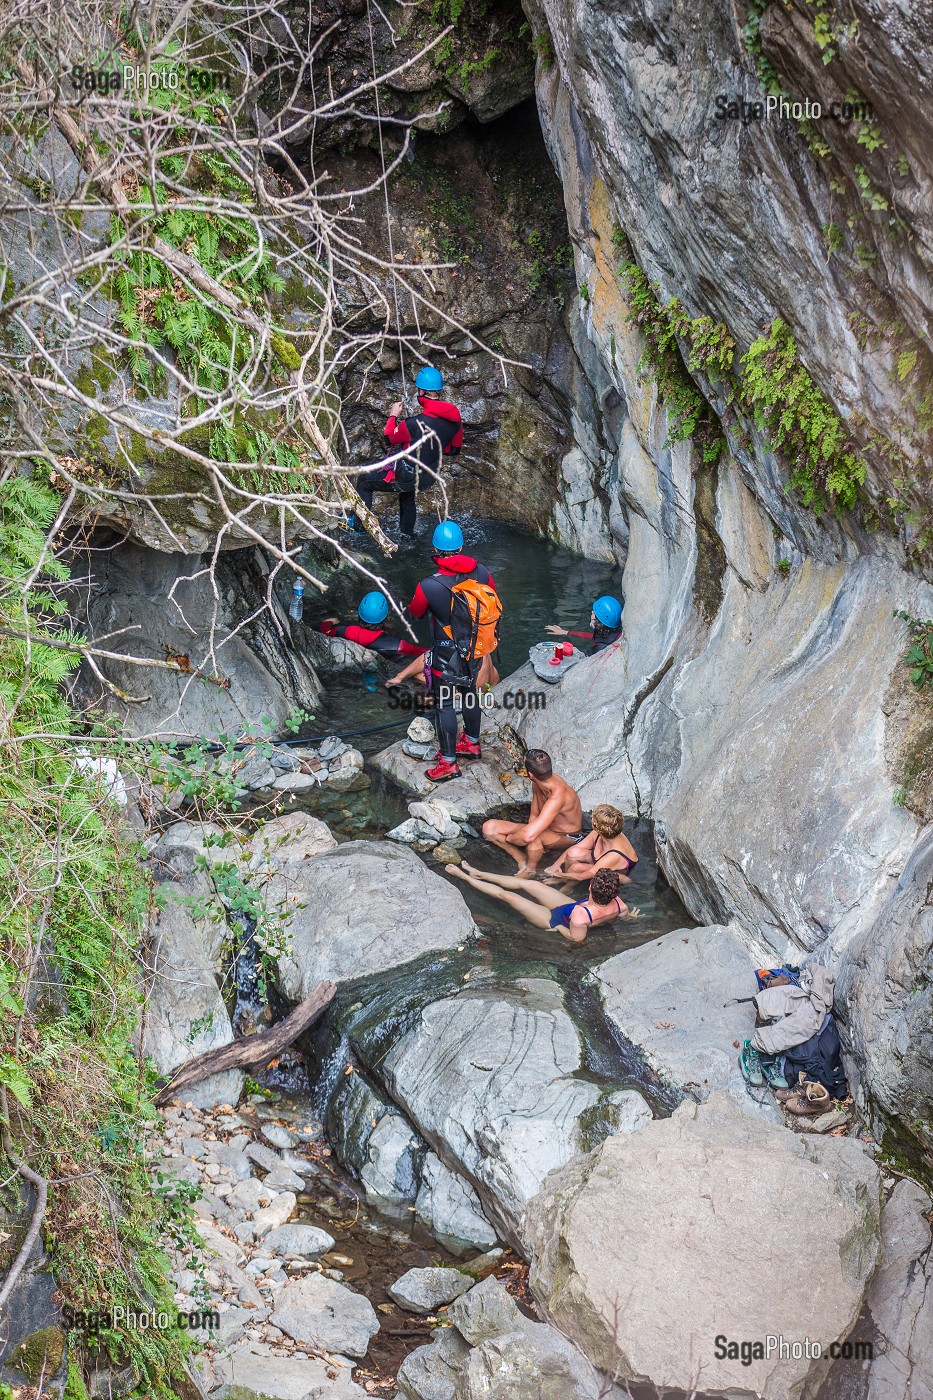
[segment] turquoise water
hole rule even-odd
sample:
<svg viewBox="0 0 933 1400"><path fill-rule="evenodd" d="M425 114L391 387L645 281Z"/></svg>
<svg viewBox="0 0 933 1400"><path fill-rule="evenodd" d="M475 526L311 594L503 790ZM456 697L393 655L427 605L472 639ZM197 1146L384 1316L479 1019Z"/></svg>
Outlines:
<svg viewBox="0 0 933 1400"><path fill-rule="evenodd" d="M620 594L622 574L617 565L584 559L553 543L501 522L460 517L465 536L465 550L491 571L504 606L500 629L500 671L504 675L526 661L530 645L548 638L543 628L548 622L586 631L593 599L604 593ZM430 552L430 522L425 521L413 541L402 541L396 555L388 560L361 536L346 536L360 562L383 579L388 591L399 604L407 604L419 579L435 571ZM358 599L374 585L360 575L351 564L343 563L334 575L322 600L306 594L305 619L313 621L333 613L344 621L356 620ZM414 625L419 639L426 642L430 635L425 621ZM388 630L401 632L399 620L390 618Z"/></svg>

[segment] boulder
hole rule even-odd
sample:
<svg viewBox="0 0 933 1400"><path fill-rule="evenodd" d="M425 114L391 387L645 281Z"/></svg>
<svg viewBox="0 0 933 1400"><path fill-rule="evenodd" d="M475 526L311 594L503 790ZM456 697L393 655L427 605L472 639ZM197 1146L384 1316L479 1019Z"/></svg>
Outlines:
<svg viewBox="0 0 933 1400"><path fill-rule="evenodd" d="M815 1389L829 1365L828 1357L754 1359L750 1365L715 1355L714 1339L814 1338L824 1346L847 1335L858 1315L864 1288L879 1256L879 1174L858 1140L800 1135L742 1113L727 1092L718 1091L703 1104L685 1103L669 1118L653 1122L634 1135L609 1137L596 1151L553 1174L527 1211L525 1232L532 1257L531 1285L550 1318L599 1366L625 1381L724 1395L747 1394L771 1400L790 1400ZM790 1221L806 1221L805 1229L790 1228Z"/></svg>
<svg viewBox="0 0 933 1400"><path fill-rule="evenodd" d="M296 1222L273 1228L264 1238L263 1247L287 1258L316 1258L332 1249L335 1244L334 1238L324 1230L309 1225Z"/></svg>
<svg viewBox="0 0 933 1400"><path fill-rule="evenodd" d="M341 1355L360 1357L365 1355L372 1337L379 1329L379 1321L368 1299L322 1274L314 1274L287 1285L278 1293L271 1319L272 1324L296 1340Z"/></svg>
<svg viewBox="0 0 933 1400"><path fill-rule="evenodd" d="M297 1203L295 1194L291 1192L283 1192L274 1198L269 1206L263 1208L256 1212L253 1218L253 1227L256 1237L261 1239L271 1231L286 1224L294 1212Z"/></svg>
<svg viewBox="0 0 933 1400"><path fill-rule="evenodd" d="M933 1255L931 1251L930 1198L913 1180L899 1179L881 1213L882 1251L880 1265L872 1279L866 1297L867 1311L876 1331L874 1357L868 1369L866 1400L928 1400L933 1382Z"/></svg>
<svg viewBox="0 0 933 1400"><path fill-rule="evenodd" d="M465 818L481 818L509 803L530 801L530 782L515 776L517 757L503 746L496 736L497 725L493 717L485 716L481 736L483 759L462 765L460 779L443 786L443 797L455 801ZM406 739L388 747L371 759L371 765L388 777L408 794L416 798L428 798L432 804L439 787L425 776L430 763L406 753L403 746L411 741Z"/></svg>
<svg viewBox="0 0 933 1400"><path fill-rule="evenodd" d="M255 833L250 843L250 867L252 871L263 872L281 870L334 848L337 840L324 822L304 812L293 812L264 822Z"/></svg>
<svg viewBox="0 0 933 1400"><path fill-rule="evenodd" d="M459 1168L475 1187L488 1217L517 1244L523 1210L548 1173L582 1150L588 1127L600 1109L611 1117L613 1106L593 1081L575 1076L583 1068L583 1050L577 1030L565 1008L560 987L545 979L528 979L503 990L467 992L425 1005L409 1030L400 1036L386 1057L380 1071L392 1095L430 1143Z"/></svg>
<svg viewBox="0 0 933 1400"><path fill-rule="evenodd" d="M220 1353L214 1361L214 1371L218 1386L211 1393L211 1400L303 1400L314 1392L328 1397L332 1392L327 1387L337 1384L328 1377L340 1364L316 1358L293 1356L276 1356L247 1347L228 1353Z"/></svg>
<svg viewBox="0 0 933 1400"><path fill-rule="evenodd" d="M289 950L278 959L278 979L282 993L290 1002L301 1002L322 977L341 982L377 973L415 958L432 949L450 948L466 941L474 931L473 919L460 893L405 848L383 841L351 841L272 876L263 891L270 910L283 906L291 913Z"/></svg>
<svg viewBox="0 0 933 1400"><path fill-rule="evenodd" d="M314 774L306 774L299 771L294 771L281 774L273 780L272 786L276 791L294 793L307 791L319 785L319 777Z"/></svg>
<svg viewBox="0 0 933 1400"><path fill-rule="evenodd" d="M532 1321L522 1313L499 1280L491 1277L458 1298L446 1312L453 1326L438 1332L431 1344L408 1355L397 1376L399 1392L409 1400L622 1400L623 1392L596 1371L587 1359L551 1325Z"/></svg>
<svg viewBox="0 0 933 1400"><path fill-rule="evenodd" d="M234 1039L231 1022L200 934L183 904L184 889L169 886L169 902L155 912L150 933L150 965L146 972L147 1012L143 1025L142 1049L160 1075L166 1075L198 1054L227 1045ZM244 1072L234 1069L210 1076L184 1090L185 1100L201 1108L237 1103L243 1088Z"/></svg>
<svg viewBox="0 0 933 1400"><path fill-rule="evenodd" d="M388 1296L404 1310L423 1315L434 1313L440 1307L450 1303L474 1286L474 1279L454 1268L435 1267L411 1268L387 1289Z"/></svg>
<svg viewBox="0 0 933 1400"><path fill-rule="evenodd" d="M720 1089L727 1089L744 1110L782 1122L779 1107L769 1094L762 1105L746 1092L734 1042L742 1042L754 1029L753 1009L734 1000L753 995L757 988L752 955L731 927L719 925L677 929L651 942L612 956L592 971L609 1022L642 1054L649 1078L666 1093L671 1106L687 1094L699 1100Z"/></svg>
<svg viewBox="0 0 933 1400"><path fill-rule="evenodd" d="M451 1251L458 1253L465 1246L487 1249L496 1242L496 1232L483 1213L481 1202L472 1186L461 1176L453 1171L431 1151L424 1155L421 1171L421 1180L415 1204L418 1220Z"/></svg>

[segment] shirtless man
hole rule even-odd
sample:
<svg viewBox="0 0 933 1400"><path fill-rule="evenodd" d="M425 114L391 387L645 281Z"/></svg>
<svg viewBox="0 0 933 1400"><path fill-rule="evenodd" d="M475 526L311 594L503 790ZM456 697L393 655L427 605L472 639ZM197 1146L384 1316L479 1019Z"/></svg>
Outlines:
<svg viewBox="0 0 933 1400"><path fill-rule="evenodd" d="M566 781L553 774L550 756L542 750L529 748L525 756L525 767L532 784L532 798L529 819L525 824L492 819L483 824L483 836L511 856L518 866L517 875L521 878L532 878L542 857L547 851L559 853L582 839L582 809L579 797Z"/></svg>

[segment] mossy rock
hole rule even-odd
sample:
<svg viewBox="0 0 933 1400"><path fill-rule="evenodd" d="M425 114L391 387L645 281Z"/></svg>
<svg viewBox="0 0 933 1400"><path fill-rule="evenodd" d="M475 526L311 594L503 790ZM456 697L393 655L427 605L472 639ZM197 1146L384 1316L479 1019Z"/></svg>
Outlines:
<svg viewBox="0 0 933 1400"><path fill-rule="evenodd" d="M18 1371L31 1381L35 1381L43 1372L47 1377L55 1375L60 1368L65 1354L65 1334L60 1326L52 1325L32 1333L20 1342L3 1364L10 1369Z"/></svg>

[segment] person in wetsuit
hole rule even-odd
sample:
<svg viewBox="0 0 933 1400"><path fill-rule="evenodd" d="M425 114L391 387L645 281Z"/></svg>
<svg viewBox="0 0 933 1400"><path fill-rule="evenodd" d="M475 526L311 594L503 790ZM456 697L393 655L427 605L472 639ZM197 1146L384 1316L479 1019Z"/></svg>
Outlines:
<svg viewBox="0 0 933 1400"><path fill-rule="evenodd" d="M592 606L590 631L570 631L558 625L546 625L545 630L553 635L574 637L589 640L593 643L589 650L590 655L603 651L623 637L622 616L624 601L609 595L603 595L594 601Z"/></svg>
<svg viewBox="0 0 933 1400"><path fill-rule="evenodd" d="M378 591L370 591L362 599L357 610L361 624L340 624L337 618L325 618L317 629L325 636L342 638L358 644L385 658L413 658L423 656L428 648L385 632L380 625L388 615L389 605L385 595Z"/></svg>
<svg viewBox="0 0 933 1400"><path fill-rule="evenodd" d="M635 919L639 914L639 909L630 910L618 894L619 874L611 870L598 871L591 879L587 899L565 903L565 896L560 892L540 883L478 870L464 861L461 866L450 864L445 867L447 873L465 882L478 891L507 905L518 912L537 929L558 930L565 939L578 944L585 941L590 928L621 918Z"/></svg>
<svg viewBox="0 0 933 1400"><path fill-rule="evenodd" d="M420 412L406 417L401 400L392 405L384 431L390 449L411 449L388 466L374 467L356 477L356 488L364 504L372 510L374 491L395 491L399 498L399 523L401 534L414 534L417 515L416 493L434 484L444 459L458 454L463 444L463 430L460 412L453 403L442 399L443 375L434 366L424 366L415 378ZM350 528L358 528L355 519L351 517Z"/></svg>
<svg viewBox="0 0 933 1400"><path fill-rule="evenodd" d="M480 759L481 710L477 690L477 679L482 663L479 656L469 663L469 678L464 682L452 682L444 677L457 649L447 630L451 627L453 608L452 585L463 580L472 580L496 589L490 572L472 556L463 553L464 534L455 521L441 521L433 532L432 543L436 572L420 581L408 606L409 613L415 618L430 617L432 630L431 673L439 747L437 759L426 775L432 782L443 782L460 776L458 758ZM457 713L463 716L464 733L458 738Z"/></svg>
<svg viewBox="0 0 933 1400"><path fill-rule="evenodd" d="M572 883L592 878L598 869L616 870L623 882L628 883L630 874L638 860L637 853L624 834L624 813L607 804L601 804L594 808L592 815L592 830L577 844L569 847L544 871L545 876Z"/></svg>

